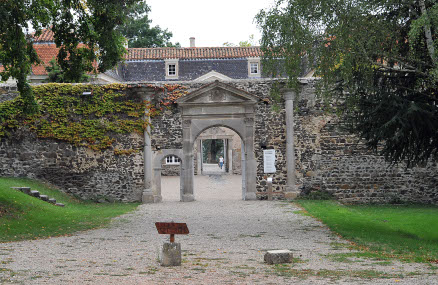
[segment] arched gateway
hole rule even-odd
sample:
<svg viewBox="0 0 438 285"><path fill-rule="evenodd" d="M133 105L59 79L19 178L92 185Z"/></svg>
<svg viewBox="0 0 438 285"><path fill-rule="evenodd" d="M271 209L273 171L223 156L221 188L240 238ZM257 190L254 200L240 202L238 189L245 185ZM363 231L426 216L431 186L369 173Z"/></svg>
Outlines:
<svg viewBox="0 0 438 285"><path fill-rule="evenodd" d="M243 143L244 155L242 170L242 196L244 200L256 200L256 163L254 153L254 120L255 106L258 101L258 98L244 91L218 81L215 81L177 100L177 104L181 107L181 111L183 132L183 147L182 184L183 182L181 200L184 201L194 201L193 191L194 185L194 159L193 148L197 137L205 130L211 127L220 126L228 127L237 133L241 138Z"/></svg>

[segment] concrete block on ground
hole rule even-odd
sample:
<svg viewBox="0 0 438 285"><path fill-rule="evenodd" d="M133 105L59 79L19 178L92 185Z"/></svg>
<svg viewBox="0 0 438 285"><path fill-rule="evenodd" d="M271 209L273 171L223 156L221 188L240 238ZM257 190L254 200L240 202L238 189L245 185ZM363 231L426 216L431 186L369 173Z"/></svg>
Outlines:
<svg viewBox="0 0 438 285"><path fill-rule="evenodd" d="M36 190L31 190L30 193L31 196L36 197L40 197L40 192Z"/></svg>
<svg viewBox="0 0 438 285"><path fill-rule="evenodd" d="M56 204L56 199L54 198L49 198L48 201L49 203Z"/></svg>
<svg viewBox="0 0 438 285"><path fill-rule="evenodd" d="M44 201L48 201L49 199L50 198L46 195L40 195L40 197L39 198Z"/></svg>
<svg viewBox="0 0 438 285"><path fill-rule="evenodd" d="M182 258L181 257L181 247L180 243L167 243L167 242L163 244L162 252L160 262L162 266L180 266Z"/></svg>
<svg viewBox="0 0 438 285"><path fill-rule="evenodd" d="M21 187L11 187L11 189L19 191L21 191Z"/></svg>
<svg viewBox="0 0 438 285"><path fill-rule="evenodd" d="M55 205L58 206L63 207L66 206L62 203L56 203Z"/></svg>
<svg viewBox="0 0 438 285"><path fill-rule="evenodd" d="M269 264L271 264L292 263L293 259L293 255L291 251L287 250L274 250L272 251L268 251L264 256L264 261Z"/></svg>

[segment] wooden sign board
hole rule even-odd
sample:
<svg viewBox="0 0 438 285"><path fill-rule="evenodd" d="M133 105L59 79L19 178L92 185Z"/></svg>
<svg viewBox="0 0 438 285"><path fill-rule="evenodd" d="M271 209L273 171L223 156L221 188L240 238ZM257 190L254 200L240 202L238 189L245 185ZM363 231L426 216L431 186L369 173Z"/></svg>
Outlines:
<svg viewBox="0 0 438 285"><path fill-rule="evenodd" d="M163 222L162 222L157 222L155 223L158 233L161 234L172 234L170 235L179 234L189 234L189 230L186 223Z"/></svg>

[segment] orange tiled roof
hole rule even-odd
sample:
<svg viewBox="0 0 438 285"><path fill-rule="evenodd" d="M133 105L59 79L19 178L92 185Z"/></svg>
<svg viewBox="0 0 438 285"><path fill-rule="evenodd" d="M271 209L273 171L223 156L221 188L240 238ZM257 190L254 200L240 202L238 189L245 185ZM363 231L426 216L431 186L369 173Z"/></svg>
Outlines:
<svg viewBox="0 0 438 285"><path fill-rule="evenodd" d="M45 67L49 62L52 58L56 58L58 54L59 48L57 48L55 44L37 44L39 45L34 45L34 49L35 49L39 57L42 62L42 64L32 66L32 73L35 75L46 75L47 73L45 69Z"/></svg>
<svg viewBox="0 0 438 285"><path fill-rule="evenodd" d="M54 33L49 29L44 29L41 34L37 37L34 37L34 42L54 42Z"/></svg>
<svg viewBox="0 0 438 285"><path fill-rule="evenodd" d="M49 62L52 58L56 58L59 49L58 48L57 49L55 44L39 44L33 46L42 62L40 65L33 65L32 68L32 74L35 75L47 75L47 73L45 69L45 67ZM4 68L0 63L0 72L4 70Z"/></svg>
<svg viewBox="0 0 438 285"><path fill-rule="evenodd" d="M236 58L253 57L261 57L261 51L260 47L206 47L184 48L167 48L128 48L128 53L126 57L127 60L142 60L165 59L204 59L208 58L215 59Z"/></svg>

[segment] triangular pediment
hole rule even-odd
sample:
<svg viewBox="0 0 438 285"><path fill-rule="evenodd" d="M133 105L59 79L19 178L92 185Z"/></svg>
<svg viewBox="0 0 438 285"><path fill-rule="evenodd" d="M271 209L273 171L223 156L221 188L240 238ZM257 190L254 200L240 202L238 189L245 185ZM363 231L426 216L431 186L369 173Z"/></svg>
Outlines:
<svg viewBox="0 0 438 285"><path fill-rule="evenodd" d="M227 81L232 80L233 79L221 73L215 71L211 71L193 80L195 82L210 82L218 80Z"/></svg>
<svg viewBox="0 0 438 285"><path fill-rule="evenodd" d="M259 98L243 90L234 87L228 84L223 83L216 80L215 82L205 85L198 89L178 99L176 102L181 105L204 104L254 104L258 102Z"/></svg>

